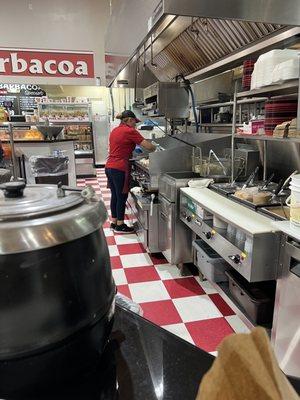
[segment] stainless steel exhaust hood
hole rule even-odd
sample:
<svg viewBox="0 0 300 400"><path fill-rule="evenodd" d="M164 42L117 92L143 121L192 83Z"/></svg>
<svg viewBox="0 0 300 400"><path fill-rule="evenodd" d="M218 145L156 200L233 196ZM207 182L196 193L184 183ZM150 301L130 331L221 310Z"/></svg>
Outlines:
<svg viewBox="0 0 300 400"><path fill-rule="evenodd" d="M295 42L300 34L300 15L299 0L285 0L284 4L278 0L225 0L191 0L184 2L180 0L164 0L160 3L159 12L150 31L134 53L109 86L116 86L117 80L128 79L128 87L145 87L157 80L162 81L171 81L181 74L194 81L214 75L239 65L243 59L256 56L272 48L281 48Z"/></svg>

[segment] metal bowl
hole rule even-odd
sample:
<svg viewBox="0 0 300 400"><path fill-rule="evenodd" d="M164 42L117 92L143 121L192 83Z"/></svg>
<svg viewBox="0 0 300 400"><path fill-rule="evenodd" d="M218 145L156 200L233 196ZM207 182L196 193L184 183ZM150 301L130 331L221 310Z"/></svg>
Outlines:
<svg viewBox="0 0 300 400"><path fill-rule="evenodd" d="M49 139L50 140L55 140L62 131L64 127L65 126L53 126L37 125L38 130L43 134L45 140Z"/></svg>

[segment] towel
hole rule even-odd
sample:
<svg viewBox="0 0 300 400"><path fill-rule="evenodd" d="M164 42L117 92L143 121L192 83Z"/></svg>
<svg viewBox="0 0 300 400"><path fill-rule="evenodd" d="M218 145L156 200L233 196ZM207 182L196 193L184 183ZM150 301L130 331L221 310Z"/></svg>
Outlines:
<svg viewBox="0 0 300 400"><path fill-rule="evenodd" d="M258 327L253 330L250 334L234 334L224 339L219 348L218 356L215 360L211 368L202 380L196 400L286 400L299 400L299 397L279 367L268 338L266 331L262 328Z"/></svg>

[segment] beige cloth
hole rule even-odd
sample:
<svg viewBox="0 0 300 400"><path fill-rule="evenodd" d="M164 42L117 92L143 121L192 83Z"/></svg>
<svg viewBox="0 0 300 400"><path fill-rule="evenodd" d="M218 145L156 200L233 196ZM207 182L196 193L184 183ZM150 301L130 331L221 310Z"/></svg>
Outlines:
<svg viewBox="0 0 300 400"><path fill-rule="evenodd" d="M196 400L297 400L299 398L290 383L280 369L270 344L266 331L262 328L256 328L249 334L237 334L231 335L224 340L220 346L218 355L211 368L202 380Z"/></svg>

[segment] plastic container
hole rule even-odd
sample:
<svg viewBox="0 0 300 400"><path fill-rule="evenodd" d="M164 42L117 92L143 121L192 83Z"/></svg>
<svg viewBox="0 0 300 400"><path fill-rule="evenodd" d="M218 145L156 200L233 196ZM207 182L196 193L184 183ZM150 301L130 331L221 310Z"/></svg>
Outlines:
<svg viewBox="0 0 300 400"><path fill-rule="evenodd" d="M276 49L268 52L260 56L255 64L254 69L252 73L251 80L251 89L257 89L266 86L273 84L273 72L276 66L281 63L288 60L293 59L298 57L298 50L283 49L285 50Z"/></svg>
<svg viewBox="0 0 300 400"><path fill-rule="evenodd" d="M246 313L255 324L266 325L272 322L273 316L274 301L275 295L276 282L274 281L254 283L250 283L244 279L241 275L236 272L231 270L232 271L225 271L229 281L229 289L232 296L245 311Z"/></svg>
<svg viewBox="0 0 300 400"><path fill-rule="evenodd" d="M262 132L264 132L265 128L265 120L263 119L258 119L254 120L251 120L251 133L254 134L258 134Z"/></svg>
<svg viewBox="0 0 300 400"><path fill-rule="evenodd" d="M280 84L286 81L293 79L298 79L299 77L299 62L298 58L295 58L288 60L277 65L274 69L272 77L272 83L275 84Z"/></svg>
<svg viewBox="0 0 300 400"><path fill-rule="evenodd" d="M297 107L298 105L297 100L289 99L278 99L266 101L265 106L265 134L271 136L273 135L273 132L276 126L281 124L286 121L290 121L297 116Z"/></svg>
<svg viewBox="0 0 300 400"><path fill-rule="evenodd" d="M193 241L193 246L197 252L197 266L202 274L210 281L215 282L223 282L228 281L225 271L230 268L230 265L224 261L222 257L218 254L207 244L203 240L200 239Z"/></svg>
<svg viewBox="0 0 300 400"><path fill-rule="evenodd" d="M298 227L300 227L300 174L297 174L292 177L290 186L291 194L287 199L286 201L286 205L290 207L290 222L291 226Z"/></svg>

